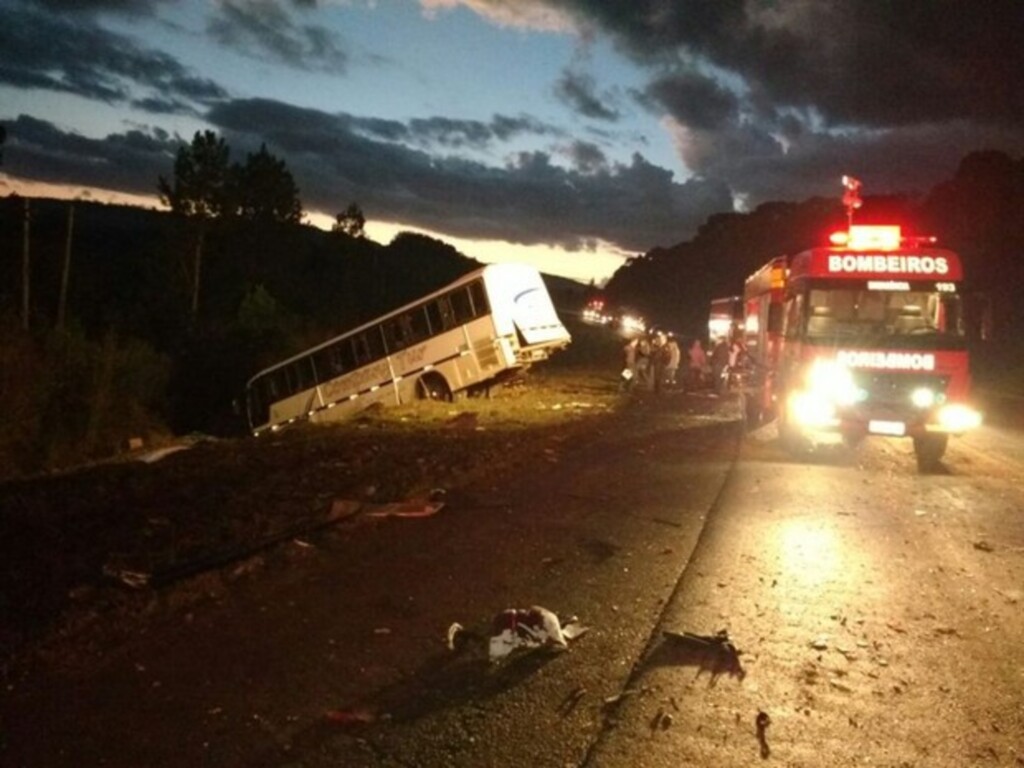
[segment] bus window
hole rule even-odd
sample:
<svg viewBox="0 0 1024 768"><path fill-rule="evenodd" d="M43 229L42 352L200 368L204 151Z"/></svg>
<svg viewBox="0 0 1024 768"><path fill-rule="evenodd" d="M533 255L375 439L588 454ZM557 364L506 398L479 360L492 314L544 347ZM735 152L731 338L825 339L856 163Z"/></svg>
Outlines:
<svg viewBox="0 0 1024 768"><path fill-rule="evenodd" d="M286 370L288 375L290 393L298 392L315 386L315 379L313 373L312 358L306 357L298 360L288 366Z"/></svg>
<svg viewBox="0 0 1024 768"><path fill-rule="evenodd" d="M438 334L444 330L444 325L438 300L427 303L424 308L429 334Z"/></svg>
<svg viewBox="0 0 1024 768"><path fill-rule="evenodd" d="M456 324L463 324L473 320L473 308L468 289L465 287L461 287L450 293L450 299Z"/></svg>
<svg viewBox="0 0 1024 768"><path fill-rule="evenodd" d="M351 345L349 340L345 339L317 352L314 356L314 363L318 381L323 382L341 375L354 367Z"/></svg>
<svg viewBox="0 0 1024 768"><path fill-rule="evenodd" d="M405 348L410 345L409 337L410 335L409 320L407 315L402 315L390 319L382 323L381 328L383 332L388 352L396 352Z"/></svg>
<svg viewBox="0 0 1024 768"><path fill-rule="evenodd" d="M478 280L469 285L469 291L473 306L473 317L480 317L489 313L489 308L483 282Z"/></svg>
<svg viewBox="0 0 1024 768"><path fill-rule="evenodd" d="M442 296L434 303L440 315L441 323L438 330L448 330L458 325L455 315L450 296Z"/></svg>
<svg viewBox="0 0 1024 768"><path fill-rule="evenodd" d="M427 317L426 308L421 306L412 310L409 314L409 343L412 344L418 343L430 337L431 333L431 329Z"/></svg>
<svg viewBox="0 0 1024 768"><path fill-rule="evenodd" d="M376 326L354 336L352 340L357 366L365 365L384 357L385 353L382 334L380 326Z"/></svg>

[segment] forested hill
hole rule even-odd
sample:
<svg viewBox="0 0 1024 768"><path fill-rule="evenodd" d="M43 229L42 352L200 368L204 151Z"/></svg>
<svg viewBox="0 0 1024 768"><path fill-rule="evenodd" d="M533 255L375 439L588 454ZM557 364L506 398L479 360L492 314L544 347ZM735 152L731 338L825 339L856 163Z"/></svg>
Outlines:
<svg viewBox="0 0 1024 768"><path fill-rule="evenodd" d="M768 202L747 213L724 213L710 217L692 240L670 247L654 249L618 270L605 288L609 299L615 303L636 308L657 322L697 336L706 324L709 299L742 293L744 279L771 258L827 242L828 232L846 227L838 180L835 199L811 199L798 203ZM964 260L968 289L986 293L993 302L997 330L1004 338L1024 336L1024 303L1017 294L1024 283L1024 159L1014 160L1002 152L984 151L965 156L953 178L925 193L885 197L865 196L864 206L856 215L856 223L900 223L907 234L936 235L939 245L958 251ZM870 179L864 179L866 192L870 192Z"/></svg>

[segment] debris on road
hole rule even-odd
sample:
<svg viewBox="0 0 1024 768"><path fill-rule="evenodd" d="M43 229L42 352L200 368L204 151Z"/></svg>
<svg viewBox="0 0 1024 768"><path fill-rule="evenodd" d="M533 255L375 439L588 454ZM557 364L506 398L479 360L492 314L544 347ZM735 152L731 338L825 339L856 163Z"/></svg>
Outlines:
<svg viewBox="0 0 1024 768"><path fill-rule="evenodd" d="M493 662L506 658L515 651L522 650L530 651L542 648L566 649L569 642L583 635L589 628L582 626L575 616L562 623L552 611L539 606L534 606L529 609L506 609L494 617L487 641L488 658ZM472 641L481 639L479 635L466 629L457 622L450 625L447 634L447 644L450 651L461 651Z"/></svg>
<svg viewBox="0 0 1024 768"><path fill-rule="evenodd" d="M373 712L363 709L348 709L346 710L328 710L325 714L325 719L332 724L345 726L369 724L375 722L376 718Z"/></svg>
<svg viewBox="0 0 1024 768"><path fill-rule="evenodd" d="M755 719L756 733L760 748L760 755L763 759L767 759L770 755L770 748L767 742L766 735L766 730L771 724L771 719L767 712L759 710Z"/></svg>
<svg viewBox="0 0 1024 768"><path fill-rule="evenodd" d="M698 667L698 675L703 671L708 671L711 675L710 685L714 685L722 673L741 680L746 676L739 659L741 653L732 642L727 631L723 629L712 635L700 635L688 632L664 631L662 643L652 654L647 663L667 665L694 666Z"/></svg>

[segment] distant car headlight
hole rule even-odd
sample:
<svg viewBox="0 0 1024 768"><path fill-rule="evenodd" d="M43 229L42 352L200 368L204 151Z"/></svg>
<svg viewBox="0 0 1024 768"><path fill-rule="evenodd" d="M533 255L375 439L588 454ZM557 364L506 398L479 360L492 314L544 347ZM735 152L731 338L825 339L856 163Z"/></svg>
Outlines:
<svg viewBox="0 0 1024 768"><path fill-rule="evenodd" d="M982 418L981 413L967 405L958 403L944 405L938 412L938 424L946 431L957 433L976 428L981 424Z"/></svg>

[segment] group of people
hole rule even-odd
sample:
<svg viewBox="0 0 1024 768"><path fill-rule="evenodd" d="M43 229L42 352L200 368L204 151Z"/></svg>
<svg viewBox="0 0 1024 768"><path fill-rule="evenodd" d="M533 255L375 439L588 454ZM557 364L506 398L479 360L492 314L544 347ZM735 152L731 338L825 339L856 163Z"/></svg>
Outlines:
<svg viewBox="0 0 1024 768"><path fill-rule="evenodd" d="M664 388L677 386L677 376L682 357L681 348L674 334L658 330L654 330L647 334L635 336L629 339L624 346L624 368L622 374L622 390L627 391L639 390L660 393Z"/></svg>
<svg viewBox="0 0 1024 768"><path fill-rule="evenodd" d="M738 339L731 343L724 339L718 340L712 347L710 355L706 352L701 339L694 339L687 349L687 368L683 382L677 380L682 359L682 351L677 338L670 332L655 331L629 339L624 346L624 366L621 387L623 391L641 391L659 393L667 388L676 389L681 385L686 392L710 388L720 393L726 388L729 372L738 368L743 362L744 352L742 344Z"/></svg>

